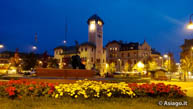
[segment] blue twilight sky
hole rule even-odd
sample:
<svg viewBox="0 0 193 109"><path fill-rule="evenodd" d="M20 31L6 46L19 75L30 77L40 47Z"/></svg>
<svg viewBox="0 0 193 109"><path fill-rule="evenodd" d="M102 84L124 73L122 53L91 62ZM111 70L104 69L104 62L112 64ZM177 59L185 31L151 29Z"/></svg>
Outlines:
<svg viewBox="0 0 193 109"><path fill-rule="evenodd" d="M104 46L109 41L114 40L118 40L138 42L142 43L144 39L154 48L163 53L170 51L175 53L175 57L178 62L180 50L179 46L183 43L185 38L193 38L192 32L185 29L185 24L187 24L190 16L193 12L193 0L0 0L0 43L3 43L5 46L4 50L14 50L18 47L20 51L28 52L32 51L30 47L35 43L34 38L35 32L38 32L38 52L40 53L46 50L50 53L52 53L55 46L61 45L65 35L65 16L68 20L68 38L67 36L68 45L74 45L74 40L78 40L80 43L88 40L88 29L86 21L92 15L96 13L103 19L105 23L104 28Z"/></svg>

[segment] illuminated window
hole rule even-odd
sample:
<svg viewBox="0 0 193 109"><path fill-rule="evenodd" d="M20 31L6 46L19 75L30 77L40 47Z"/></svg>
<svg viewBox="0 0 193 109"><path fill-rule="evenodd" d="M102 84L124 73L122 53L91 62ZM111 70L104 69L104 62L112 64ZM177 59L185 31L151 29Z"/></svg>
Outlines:
<svg viewBox="0 0 193 109"><path fill-rule="evenodd" d="M98 25L102 26L102 22L100 21L98 21Z"/></svg>
<svg viewBox="0 0 193 109"><path fill-rule="evenodd" d="M93 21L90 21L90 24L95 24L95 23L94 19Z"/></svg>
<svg viewBox="0 0 193 109"><path fill-rule="evenodd" d="M115 48L115 51L117 51L117 48Z"/></svg>
<svg viewBox="0 0 193 109"><path fill-rule="evenodd" d="M96 27L94 23L91 23L89 29L92 31L94 31Z"/></svg>

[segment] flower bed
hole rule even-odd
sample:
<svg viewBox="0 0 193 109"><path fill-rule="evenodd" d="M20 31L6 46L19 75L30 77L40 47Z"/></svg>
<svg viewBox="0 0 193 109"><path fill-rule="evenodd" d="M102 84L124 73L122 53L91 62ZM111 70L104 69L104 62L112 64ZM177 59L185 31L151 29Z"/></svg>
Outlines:
<svg viewBox="0 0 193 109"><path fill-rule="evenodd" d="M151 96L153 97L158 96L165 97L174 98L186 96L185 92L187 91L185 90L181 90L181 87L174 85L165 85L164 83L160 83L156 84L155 83L149 84L145 83L147 84L143 84L139 85L135 83L131 83L133 84L128 84L128 85L134 92L134 94L135 92L137 96Z"/></svg>
<svg viewBox="0 0 193 109"><path fill-rule="evenodd" d="M97 98L102 97L131 97L135 96L135 92L134 94L130 87L128 87L128 84L124 83L105 83L94 81L88 81L86 80L82 81L80 80L73 84L61 84L57 86L55 86L56 90L54 94L55 96L55 98L66 96L71 96L75 98L80 97L89 98L93 98L93 97Z"/></svg>
<svg viewBox="0 0 193 109"><path fill-rule="evenodd" d="M87 98L114 97L126 97L131 98L135 97L148 96L155 97L159 96L168 97L174 97L172 98L186 96L185 91L180 89L181 88L175 85L166 85L162 83L154 84L155 83L149 84L142 84L140 85L135 83L131 84L123 83L125 82L115 83L105 83L94 81L82 80L75 82L77 83L69 84L56 84L44 82L40 82L25 80L11 80L7 82L0 82L0 97L4 97L17 98L15 97L21 98L26 96L37 97L44 96L56 98L60 98L68 96L75 98Z"/></svg>
<svg viewBox="0 0 193 109"><path fill-rule="evenodd" d="M51 96L55 90L54 86L58 84L56 84L43 82L39 82L26 80L11 80L7 82L0 82L0 96L5 97L15 98L16 97L20 98L24 96L35 96L33 97L38 96L36 97L43 96Z"/></svg>

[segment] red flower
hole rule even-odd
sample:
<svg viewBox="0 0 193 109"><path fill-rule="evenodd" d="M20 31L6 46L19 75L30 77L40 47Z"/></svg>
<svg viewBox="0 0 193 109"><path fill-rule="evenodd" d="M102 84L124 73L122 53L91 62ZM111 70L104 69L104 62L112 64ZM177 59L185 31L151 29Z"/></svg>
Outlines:
<svg viewBox="0 0 193 109"><path fill-rule="evenodd" d="M31 91L35 88L33 87L32 87L27 88Z"/></svg>

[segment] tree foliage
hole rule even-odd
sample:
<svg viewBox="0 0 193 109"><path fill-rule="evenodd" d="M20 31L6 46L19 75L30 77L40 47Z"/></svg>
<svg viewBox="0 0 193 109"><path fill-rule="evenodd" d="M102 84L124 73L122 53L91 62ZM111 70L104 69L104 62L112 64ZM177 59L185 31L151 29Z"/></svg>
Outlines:
<svg viewBox="0 0 193 109"><path fill-rule="evenodd" d="M75 55L71 57L71 62L73 69L76 69L78 67L80 69L85 69L85 65L83 64L82 63L79 55Z"/></svg>
<svg viewBox="0 0 193 109"><path fill-rule="evenodd" d="M31 54L27 54L25 58L23 60L22 66L23 70L31 70L31 68L34 68L37 63L37 61L38 57L33 53L29 53Z"/></svg>
<svg viewBox="0 0 193 109"><path fill-rule="evenodd" d="M57 59L51 58L49 58L47 63L48 63L47 67L50 68L58 68L59 67Z"/></svg>
<svg viewBox="0 0 193 109"><path fill-rule="evenodd" d="M193 72L193 62L192 58L190 58L187 56L186 56L182 59L181 60L181 68L183 72L184 76L184 80L186 81L186 76L188 76L188 72Z"/></svg>
<svg viewBox="0 0 193 109"><path fill-rule="evenodd" d="M156 61L152 60L153 61L149 61L147 65L147 70L150 71L155 71L158 67L158 65Z"/></svg>
<svg viewBox="0 0 193 109"><path fill-rule="evenodd" d="M116 71L115 63L113 62L112 62L109 67L110 72L113 73Z"/></svg>

